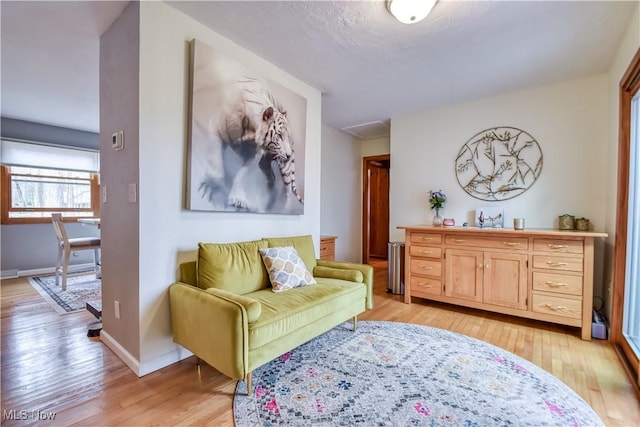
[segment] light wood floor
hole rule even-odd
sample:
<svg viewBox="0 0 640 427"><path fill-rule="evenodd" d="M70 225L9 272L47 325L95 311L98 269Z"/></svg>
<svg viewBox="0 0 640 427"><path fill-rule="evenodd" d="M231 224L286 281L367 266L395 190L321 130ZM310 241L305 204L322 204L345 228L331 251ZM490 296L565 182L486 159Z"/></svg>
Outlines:
<svg viewBox="0 0 640 427"><path fill-rule="evenodd" d="M137 377L108 349L97 339L86 338L86 325L95 319L85 312L59 316L22 277L1 282L1 398L3 414L2 426L38 424L47 425L233 425L232 399L236 384L205 365L199 378L193 357L141 378ZM401 302L401 297L386 293L386 263L373 261L376 267L374 309L361 316L360 320L389 320L435 326L478 338L503 348L531 361L561 379L591 405L607 426L640 426L640 406L633 389L610 345L605 341L594 340L590 342L580 340L577 329L563 327L418 300L409 306ZM10 410L19 411L42 411L42 416L55 412L54 423L41 423L32 418L18 421L5 419Z"/></svg>

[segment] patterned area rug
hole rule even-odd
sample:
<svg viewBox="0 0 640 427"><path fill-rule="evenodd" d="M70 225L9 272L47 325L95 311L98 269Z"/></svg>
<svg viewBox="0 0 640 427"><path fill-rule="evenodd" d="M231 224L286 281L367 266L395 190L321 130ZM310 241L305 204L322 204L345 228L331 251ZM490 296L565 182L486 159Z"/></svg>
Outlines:
<svg viewBox="0 0 640 427"><path fill-rule="evenodd" d="M70 277L67 278L67 287L66 291L62 291L61 285L55 286L55 275L28 278L29 282L50 305L61 315L75 312L86 309L86 302L101 299L101 280L95 278L95 273L90 274Z"/></svg>
<svg viewBox="0 0 640 427"><path fill-rule="evenodd" d="M499 348L476 339L439 329L402 323L364 321L359 323L357 333L351 332L351 323L345 323L254 371L253 375L254 397L246 397L246 383L238 382L234 403L235 426L277 426L308 425L331 426L373 425L388 426L601 426L602 422L585 401L558 379L530 362Z"/></svg>

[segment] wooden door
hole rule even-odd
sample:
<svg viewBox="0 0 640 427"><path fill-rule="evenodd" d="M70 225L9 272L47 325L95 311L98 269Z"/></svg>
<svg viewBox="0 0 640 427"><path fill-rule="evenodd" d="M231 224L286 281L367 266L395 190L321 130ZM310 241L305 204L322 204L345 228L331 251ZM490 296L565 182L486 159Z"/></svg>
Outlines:
<svg viewBox="0 0 640 427"><path fill-rule="evenodd" d="M370 257L387 259L387 246L389 239L389 177L390 155L364 157L363 163L363 262L367 263Z"/></svg>
<svg viewBox="0 0 640 427"><path fill-rule="evenodd" d="M370 215L370 240L369 253L371 257L383 258L387 259L387 246L389 239L389 167L388 162L371 162L370 196L371 198L369 217Z"/></svg>
<svg viewBox="0 0 640 427"><path fill-rule="evenodd" d="M446 272L445 277L446 282L445 287L445 295L450 297L482 302L483 267L483 252L479 251L452 249L447 249L445 257Z"/></svg>
<svg viewBox="0 0 640 427"><path fill-rule="evenodd" d="M484 257L483 292L483 302L500 306L526 310L527 306L527 254L517 254L485 252Z"/></svg>

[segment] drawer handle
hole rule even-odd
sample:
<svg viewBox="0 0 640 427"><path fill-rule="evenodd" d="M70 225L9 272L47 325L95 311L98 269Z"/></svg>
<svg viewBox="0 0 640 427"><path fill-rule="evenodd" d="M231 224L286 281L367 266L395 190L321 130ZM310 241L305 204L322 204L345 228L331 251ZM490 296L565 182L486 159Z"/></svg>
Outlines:
<svg viewBox="0 0 640 427"><path fill-rule="evenodd" d="M424 287L427 288L432 288L435 286L433 285L428 285L424 283L420 283L419 285Z"/></svg>
<svg viewBox="0 0 640 427"><path fill-rule="evenodd" d="M521 244L517 242L503 242L501 243L505 246L512 247L518 246Z"/></svg>
<svg viewBox="0 0 640 427"><path fill-rule="evenodd" d="M551 287L563 287L568 286L568 284L563 282L546 281L546 284Z"/></svg>
<svg viewBox="0 0 640 427"><path fill-rule="evenodd" d="M325 247L320 248L321 251L324 251L328 249Z"/></svg>
<svg viewBox="0 0 640 427"><path fill-rule="evenodd" d="M456 243L463 243L466 241L463 239L453 239L453 242Z"/></svg>
<svg viewBox="0 0 640 427"><path fill-rule="evenodd" d="M569 263L565 262L547 261L546 264L553 267L557 267L564 266L569 265L567 264Z"/></svg>
<svg viewBox="0 0 640 427"><path fill-rule="evenodd" d="M568 245L560 244L548 244L548 247L551 249L559 249L568 248Z"/></svg>
<svg viewBox="0 0 640 427"><path fill-rule="evenodd" d="M430 270L433 268L429 266L425 266L421 265L423 266L418 266L422 269Z"/></svg>
<svg viewBox="0 0 640 427"><path fill-rule="evenodd" d="M419 253L424 254L429 254L433 252L429 250L428 250L418 250Z"/></svg>
<svg viewBox="0 0 640 427"><path fill-rule="evenodd" d="M555 305L547 303L546 305L545 303L545 307L549 308L551 310L557 311L561 311L566 310L567 307L565 306L559 305Z"/></svg>
<svg viewBox="0 0 640 427"><path fill-rule="evenodd" d="M429 241L433 239L430 237L420 237L420 240L425 241Z"/></svg>

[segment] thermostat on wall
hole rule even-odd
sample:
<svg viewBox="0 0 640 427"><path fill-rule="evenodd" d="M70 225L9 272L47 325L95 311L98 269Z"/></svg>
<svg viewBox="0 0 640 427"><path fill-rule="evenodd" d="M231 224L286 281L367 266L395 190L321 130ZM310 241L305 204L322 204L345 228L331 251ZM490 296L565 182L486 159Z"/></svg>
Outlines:
<svg viewBox="0 0 640 427"><path fill-rule="evenodd" d="M112 134L112 147L117 151L122 150L124 147L124 131L120 131Z"/></svg>

